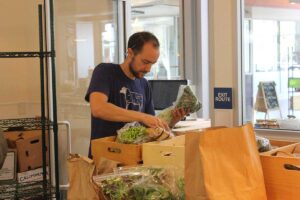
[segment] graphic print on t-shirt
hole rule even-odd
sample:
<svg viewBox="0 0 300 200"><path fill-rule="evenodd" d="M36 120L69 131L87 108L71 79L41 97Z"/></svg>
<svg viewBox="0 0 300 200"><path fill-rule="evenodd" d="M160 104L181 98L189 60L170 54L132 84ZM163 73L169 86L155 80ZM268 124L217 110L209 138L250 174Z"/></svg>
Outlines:
<svg viewBox="0 0 300 200"><path fill-rule="evenodd" d="M138 106L138 111L141 111L143 103L143 98L142 94L140 94L135 92L129 91L131 90L125 87L122 87L120 91L120 93L124 95L124 99L126 104L126 108L127 110L130 104L133 106Z"/></svg>

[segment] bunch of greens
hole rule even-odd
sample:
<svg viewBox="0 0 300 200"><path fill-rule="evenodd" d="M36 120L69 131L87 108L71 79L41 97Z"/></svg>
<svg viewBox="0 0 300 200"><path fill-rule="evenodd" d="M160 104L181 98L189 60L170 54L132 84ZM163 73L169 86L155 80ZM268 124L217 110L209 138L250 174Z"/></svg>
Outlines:
<svg viewBox="0 0 300 200"><path fill-rule="evenodd" d="M160 112L157 116L165 121L169 124L171 123L173 118L172 111L176 108L183 108L185 112L189 112L192 113L196 112L202 108L202 105L197 98L192 90L190 86L185 86L183 90L181 86L181 88L178 93L177 99L174 105L167 108Z"/></svg>
<svg viewBox="0 0 300 200"><path fill-rule="evenodd" d="M184 200L184 192L180 191L183 186L179 181L175 182L175 175L169 170L163 168L141 167L131 169L120 172L115 172L115 174L106 175L94 178L95 183L100 186L103 194L106 200Z"/></svg>
<svg viewBox="0 0 300 200"><path fill-rule="evenodd" d="M147 136L145 127L140 125L141 126L137 126L125 127L123 128L118 131L117 142L128 144L137 144L150 141L149 140L149 138Z"/></svg>
<svg viewBox="0 0 300 200"><path fill-rule="evenodd" d="M123 127L119 130L117 132L117 137L116 141L120 143L129 144L139 144L156 140L159 141L167 139L171 136L170 132L167 131L162 128L147 128L143 126L137 122L132 122L134 123L128 123Z"/></svg>
<svg viewBox="0 0 300 200"><path fill-rule="evenodd" d="M184 179L183 177L179 177L176 182L176 184L178 191L177 197L179 197L176 199L181 200L185 200L185 196L184 183Z"/></svg>
<svg viewBox="0 0 300 200"><path fill-rule="evenodd" d="M128 199L128 192L129 186L119 177L115 177L117 178L111 178L103 181L102 184L102 190L103 194L112 200L119 200Z"/></svg>
<svg viewBox="0 0 300 200"><path fill-rule="evenodd" d="M169 189L161 185L145 184L141 185L137 185L133 186L129 192L129 199L136 200L175 200L175 198L173 194L171 193Z"/></svg>
<svg viewBox="0 0 300 200"><path fill-rule="evenodd" d="M158 117L163 120L169 125L171 124L173 118L172 111L174 110L174 106L171 106L161 111L157 116Z"/></svg>
<svg viewBox="0 0 300 200"><path fill-rule="evenodd" d="M196 112L202 107L201 103L200 103L195 95L191 89L190 86L186 86L183 91L182 95L178 98L176 105L176 107L180 108L184 108L185 112L189 111L188 110L189 108L190 113L192 113Z"/></svg>

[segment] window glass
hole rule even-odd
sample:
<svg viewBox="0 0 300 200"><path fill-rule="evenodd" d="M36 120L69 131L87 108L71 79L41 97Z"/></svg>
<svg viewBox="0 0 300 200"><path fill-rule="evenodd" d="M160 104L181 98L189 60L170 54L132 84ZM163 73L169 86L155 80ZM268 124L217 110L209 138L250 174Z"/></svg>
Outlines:
<svg viewBox="0 0 300 200"><path fill-rule="evenodd" d="M251 121L255 123L258 128L300 129L300 43L300 18L299 14L300 8L300 4L294 3L262 0L258 1L245 0L245 13L244 24L243 65L245 85L244 98L244 122Z"/></svg>
<svg viewBox="0 0 300 200"><path fill-rule="evenodd" d="M154 33L160 42L160 56L158 62L152 66L151 72L147 74L146 78L151 79L181 79L183 74L180 74L180 58L180 40L181 36L180 25L180 0L157 1L151 0L131 0L131 29L133 33L140 31L148 31Z"/></svg>

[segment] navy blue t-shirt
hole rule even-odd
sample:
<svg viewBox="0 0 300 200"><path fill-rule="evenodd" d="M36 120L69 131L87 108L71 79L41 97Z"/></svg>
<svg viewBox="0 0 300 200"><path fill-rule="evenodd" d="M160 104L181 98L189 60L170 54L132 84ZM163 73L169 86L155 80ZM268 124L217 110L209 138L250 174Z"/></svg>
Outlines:
<svg viewBox="0 0 300 200"><path fill-rule="evenodd" d="M89 102L89 98L91 93L96 92L100 92L108 96L108 102L125 109L138 111L149 114L153 115L155 114L154 109L151 89L146 79L144 78L139 79L137 78L133 80L127 77L124 73L121 68L119 64L105 63L101 63L94 69L90 84L86 95L85 100ZM96 118L92 116L91 129L91 139L95 139L110 136L116 135L117 130L124 126L125 122L117 122L107 121L102 119Z"/></svg>

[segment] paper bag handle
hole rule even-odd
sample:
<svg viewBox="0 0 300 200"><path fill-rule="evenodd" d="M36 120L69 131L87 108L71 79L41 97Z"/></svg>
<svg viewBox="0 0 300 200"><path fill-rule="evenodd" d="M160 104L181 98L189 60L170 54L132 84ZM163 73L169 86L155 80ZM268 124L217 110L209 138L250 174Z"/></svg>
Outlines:
<svg viewBox="0 0 300 200"><path fill-rule="evenodd" d="M291 170L300 171L300 167L295 165L289 164L284 164L284 168L288 170Z"/></svg>

